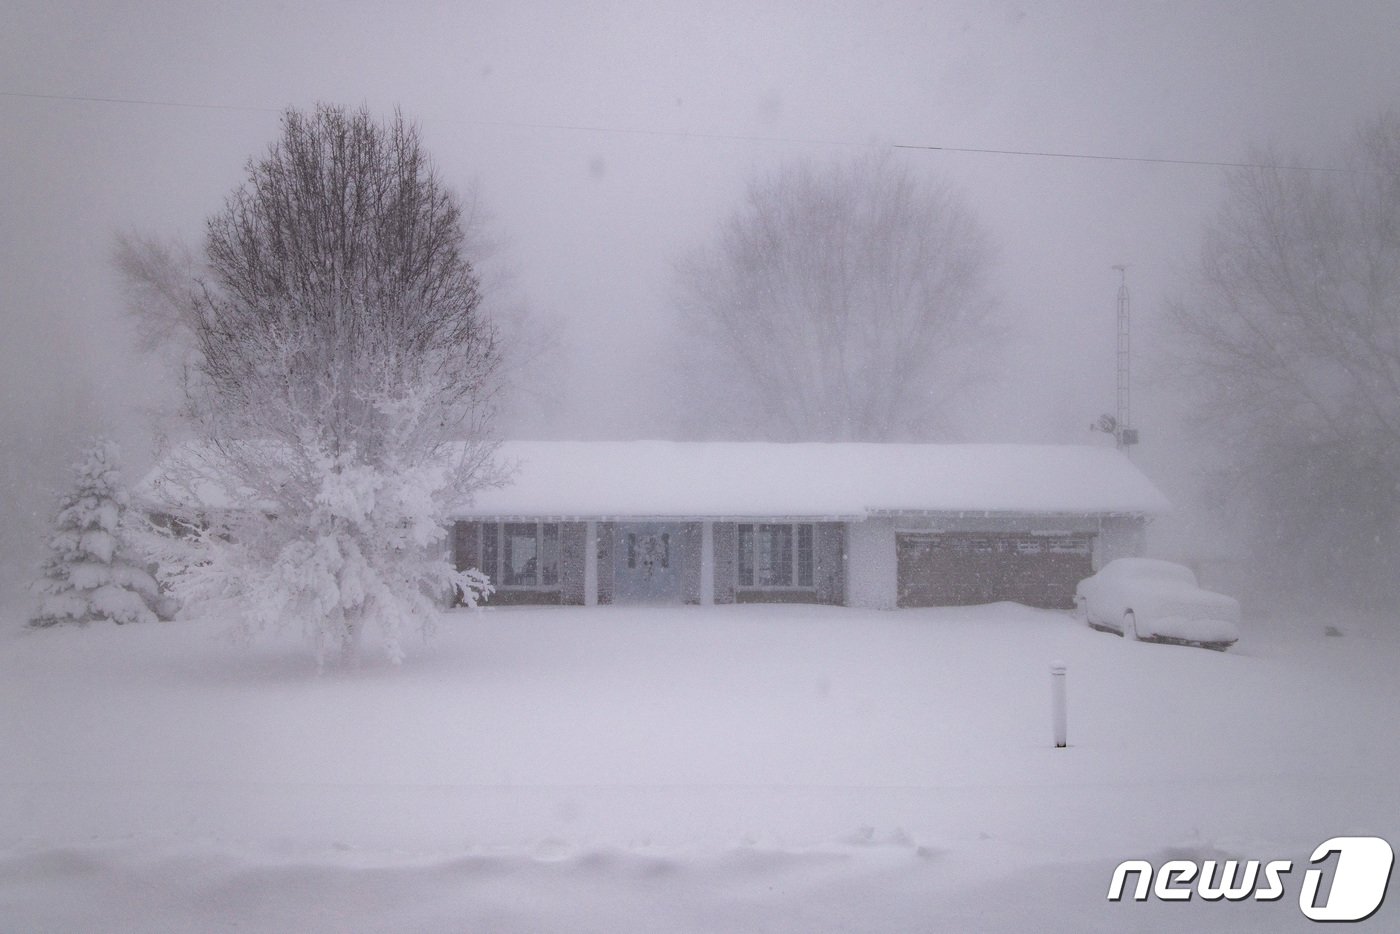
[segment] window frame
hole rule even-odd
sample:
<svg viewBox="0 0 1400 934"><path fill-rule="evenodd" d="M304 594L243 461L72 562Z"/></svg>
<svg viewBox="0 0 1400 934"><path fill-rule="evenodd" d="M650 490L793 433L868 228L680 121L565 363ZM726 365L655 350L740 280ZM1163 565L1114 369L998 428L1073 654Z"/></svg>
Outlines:
<svg viewBox="0 0 1400 934"><path fill-rule="evenodd" d="M817 531L815 522L747 522L736 524L735 547L735 563L736 589L743 591L779 592L784 591L815 591L817 587ZM759 582L760 550L756 543L761 529L772 529L780 527L788 529L791 543L791 553L789 565L789 583L765 584ZM750 537L747 568L745 568L745 531ZM804 564L810 575L809 583L800 583ZM805 529L808 547L806 560L801 556ZM743 582L747 569L749 582Z"/></svg>
<svg viewBox="0 0 1400 934"><path fill-rule="evenodd" d="M477 539L477 553L481 564L486 564L488 534L494 538L493 546L489 548L495 568L480 568L487 575L495 589L506 591L538 591L549 592L562 590L563 540L562 523L541 521L484 521L478 522ZM507 526L533 526L536 561L535 579L533 583L505 583L506 539ZM554 554L555 581L545 583L546 527L553 527L552 543Z"/></svg>

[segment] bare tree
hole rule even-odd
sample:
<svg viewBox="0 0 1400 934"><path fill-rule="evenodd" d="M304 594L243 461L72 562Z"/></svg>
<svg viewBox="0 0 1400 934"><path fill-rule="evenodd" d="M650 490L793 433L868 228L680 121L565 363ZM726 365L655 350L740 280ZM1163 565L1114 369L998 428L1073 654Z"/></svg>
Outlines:
<svg viewBox="0 0 1400 934"><path fill-rule="evenodd" d="M496 220L484 206L473 185L460 198L461 254L468 259L478 282L477 316L497 331L497 364L490 373L494 385L487 394L496 406L496 423L507 436L522 437L549 431L559 407L559 375L564 366L563 322L558 315L533 307L520 292L508 258L509 248L496 232ZM180 385L187 370L198 365L197 350L201 282L213 278L205 258L181 241L129 230L116 236L111 259L121 278L136 347L169 372L172 384ZM171 425L166 413L157 412L159 424L178 433L178 425Z"/></svg>
<svg viewBox="0 0 1400 934"><path fill-rule="evenodd" d="M1267 167L1239 169L1231 176L1224 204L1205 236L1196 291L1172 307L1172 318L1185 340L1180 371L1201 394L1203 421L1222 436L1233 459L1232 498L1243 507L1259 558L1282 579L1356 593L1394 577L1383 569L1397 557L1397 495L1400 491L1400 119L1390 114L1358 130L1345 171L1326 173Z"/></svg>
<svg viewBox="0 0 1400 934"><path fill-rule="evenodd" d="M178 241L132 231L117 234L111 258L121 278L130 320L134 329L138 349L184 363L193 349L198 328L198 318L195 312L199 279L208 275L199 258L187 245Z"/></svg>
<svg viewBox="0 0 1400 934"><path fill-rule="evenodd" d="M247 180L209 221L203 261L208 276L188 288L172 280L152 297L179 310L170 320L192 334L193 357L185 378L185 413L197 440L167 457L164 487L173 500L218 510L218 520L185 524L186 536L165 539L166 568L173 568L176 592L194 612L235 617L247 633L301 619L322 657L337 646L343 661L356 661L366 625L377 624L391 657L400 657L399 629L407 617L431 626L443 595L455 587L471 601L483 581L450 568L442 546L444 513L451 502L500 479L491 464L490 401L498 359L495 329L479 314L480 285L464 249L461 205L438 178L421 146L417 130L400 116L381 124L365 112L320 105L314 113L286 112L281 137L262 159L249 162Z"/></svg>
<svg viewBox="0 0 1400 934"><path fill-rule="evenodd" d="M743 206L725 222L715 242L680 263L678 303L687 340L681 352L689 376L684 405L707 423L697 426L702 433L757 436L785 440L932 440L946 432L947 415L977 370L985 367L990 311L988 280L991 258L988 236L959 198L947 187L927 183L888 156L823 167L799 163L752 182Z"/></svg>

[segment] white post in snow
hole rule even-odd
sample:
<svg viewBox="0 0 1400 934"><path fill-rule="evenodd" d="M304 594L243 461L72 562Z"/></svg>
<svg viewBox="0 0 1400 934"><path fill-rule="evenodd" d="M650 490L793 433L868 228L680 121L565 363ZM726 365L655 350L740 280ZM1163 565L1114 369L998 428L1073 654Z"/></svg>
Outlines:
<svg viewBox="0 0 1400 934"><path fill-rule="evenodd" d="M700 588L700 604L707 606L714 604L714 580L715 568L713 534L713 522L707 520L702 522Z"/></svg>
<svg viewBox="0 0 1400 934"><path fill-rule="evenodd" d="M585 533L584 572L584 602L586 606L596 606L598 601L597 532L597 521L587 521Z"/></svg>
<svg viewBox="0 0 1400 934"><path fill-rule="evenodd" d="M1052 678L1052 716L1055 744L1056 748L1063 748L1067 746L1067 731L1066 686L1065 682L1066 666L1063 662L1056 661L1051 664L1050 670Z"/></svg>

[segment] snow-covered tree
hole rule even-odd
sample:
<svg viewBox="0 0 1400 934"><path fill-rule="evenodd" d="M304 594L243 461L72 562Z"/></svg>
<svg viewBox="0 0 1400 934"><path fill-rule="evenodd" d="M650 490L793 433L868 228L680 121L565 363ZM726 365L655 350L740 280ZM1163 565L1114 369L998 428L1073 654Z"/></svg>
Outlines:
<svg viewBox="0 0 1400 934"><path fill-rule="evenodd" d="M155 621L160 598L156 581L134 556L128 537L129 496L121 481L118 464L119 450L114 441L96 440L74 467L74 486L62 496L54 521L55 532L41 578L34 585L42 600L29 625L40 627L108 620L118 624Z"/></svg>
<svg viewBox="0 0 1400 934"><path fill-rule="evenodd" d="M404 624L430 631L446 596L456 590L470 605L486 586L482 576L455 570L444 545L448 507L498 479L489 432L490 403L498 357L495 330L480 314L478 281L464 249L458 199L441 183L421 147L417 130L398 116L384 124L361 112L320 105L313 114L287 111L281 136L263 159L249 163L247 180L209 222L204 254L209 276L189 292L195 362L186 370L186 413L195 438L168 455L162 486L184 518L161 545L161 565L186 614L234 619L245 634L297 622L312 638L320 660L358 661L366 629L376 629L390 658L401 659Z"/></svg>
<svg viewBox="0 0 1400 934"><path fill-rule="evenodd" d="M693 432L793 440L936 440L947 435L949 414L977 374L986 373L991 342L989 282L991 253L988 237L967 206L949 189L927 181L887 156L825 166L791 164L750 184L745 202L724 224L714 243L686 258L679 267L678 300L685 340L679 360L689 384L682 395Z"/></svg>

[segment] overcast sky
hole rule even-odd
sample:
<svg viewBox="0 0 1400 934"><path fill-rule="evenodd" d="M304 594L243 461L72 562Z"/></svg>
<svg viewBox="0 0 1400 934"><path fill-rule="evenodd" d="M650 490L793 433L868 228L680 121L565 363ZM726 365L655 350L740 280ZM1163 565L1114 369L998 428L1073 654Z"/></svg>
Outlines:
<svg viewBox="0 0 1400 934"><path fill-rule="evenodd" d="M624 437L658 430L646 419L667 320L671 263L736 206L747 177L792 158L839 159L893 144L1231 162L1266 144L1324 165L1357 122L1400 99L1400 4L1392 2L952 3L360 3L10 2L0 29L0 283L0 377L7 448L36 448L35 425L50 442L103 423L129 441L132 461L148 458L136 405L156 398L152 368L131 357L121 326L119 285L109 262L113 232L130 229L198 241L204 220L242 179L244 163L276 138L280 108L324 101L402 111L417 122L445 180L463 191L474 184L507 239L520 290L533 306L566 322L569 362L557 378L571 396L555 422L566 434ZM971 440L1089 441L1088 422L1113 406L1114 263L1127 263L1140 331L1136 363L1151 367L1153 322L1191 264L1201 227L1221 196L1222 168L1161 163L900 149L897 157L960 188L1001 247L997 281L1010 322L1009 369L967 430ZM1148 382L1136 384L1146 462L1191 443ZM10 506L20 471L9 453Z"/></svg>

